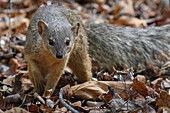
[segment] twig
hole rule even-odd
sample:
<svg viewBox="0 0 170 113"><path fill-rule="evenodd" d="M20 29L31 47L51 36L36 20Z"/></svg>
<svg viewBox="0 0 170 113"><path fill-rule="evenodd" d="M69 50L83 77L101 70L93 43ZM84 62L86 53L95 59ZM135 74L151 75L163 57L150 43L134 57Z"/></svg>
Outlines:
<svg viewBox="0 0 170 113"><path fill-rule="evenodd" d="M64 101L63 96L64 90L62 88L59 93L59 99L62 104L68 109L74 113L80 113L78 111L73 108Z"/></svg>
<svg viewBox="0 0 170 113"><path fill-rule="evenodd" d="M10 6L9 17L9 21L8 25L9 23L8 32L8 36L10 39L11 35L10 32L11 28L10 30L11 21L11 17L12 7L12 0L10 0Z"/></svg>

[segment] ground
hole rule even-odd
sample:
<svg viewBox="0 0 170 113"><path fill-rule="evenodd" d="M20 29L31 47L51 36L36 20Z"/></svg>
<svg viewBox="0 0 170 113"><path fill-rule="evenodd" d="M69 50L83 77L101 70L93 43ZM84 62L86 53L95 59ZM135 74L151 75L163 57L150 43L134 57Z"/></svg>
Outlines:
<svg viewBox="0 0 170 113"><path fill-rule="evenodd" d="M156 72L151 66L147 72L145 69L141 70L133 70L133 68L128 69L121 67L113 67L113 71L107 70L103 70L102 66L93 61L93 81L84 83L80 83L67 67L60 80L52 97L49 96L50 92L46 92L46 98L42 97L36 93L30 93L34 87L29 79L27 68L27 63L24 58L24 54L23 52L27 29L31 18L34 13L41 5L45 5L55 3L55 1L49 0L23 0L19 1L15 0L0 0L0 78L0 112L51 112L53 111L58 112L70 112L76 110L80 112L142 112L153 113L157 112L159 113L170 112L170 69L170 59L168 55L164 67L158 67ZM92 23L106 23L118 26L128 26L138 28L145 28L149 26L161 26L169 24L170 14L169 1L167 0L142 0L135 1L133 0L120 0L116 2L112 0L84 0L83 2L80 0L58 0L57 3L67 8L74 10L82 17L85 24ZM63 106L63 99L69 106L68 108L65 103ZM154 78L150 78L153 76L154 74Z"/></svg>

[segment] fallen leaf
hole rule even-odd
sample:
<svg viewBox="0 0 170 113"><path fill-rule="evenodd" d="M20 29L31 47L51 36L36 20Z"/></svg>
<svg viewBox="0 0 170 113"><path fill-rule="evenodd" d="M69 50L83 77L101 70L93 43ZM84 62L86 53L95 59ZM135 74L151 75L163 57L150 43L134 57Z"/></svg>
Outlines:
<svg viewBox="0 0 170 113"><path fill-rule="evenodd" d="M166 91L162 90L160 93L160 94L157 99L156 102L156 104L160 107L164 106L169 107L170 107L170 96Z"/></svg>
<svg viewBox="0 0 170 113"><path fill-rule="evenodd" d="M9 69L2 73L2 74L8 76L17 74L16 73L17 65L14 65L9 68Z"/></svg>
<svg viewBox="0 0 170 113"><path fill-rule="evenodd" d="M30 79L25 78L21 78L22 85L22 89L25 91L26 91L33 88L32 81L31 83Z"/></svg>
<svg viewBox="0 0 170 113"><path fill-rule="evenodd" d="M144 83L146 83L146 77L142 75L138 75L134 78L138 80L137 81Z"/></svg>
<svg viewBox="0 0 170 113"><path fill-rule="evenodd" d="M112 96L113 99L106 103L111 109L111 110L113 113L123 111L133 112L137 112L139 109L141 112L145 112L150 111L152 113L156 113L154 109L149 106L148 104L155 101L155 99L150 98L152 97L147 96L146 99L147 100L141 101L136 100L133 98L132 100L128 100L127 102L123 100L122 99L115 90L116 89L110 88L109 89L109 95L113 95Z"/></svg>
<svg viewBox="0 0 170 113"><path fill-rule="evenodd" d="M8 76L5 80L4 78L3 83L8 85L12 87L12 86L15 81L15 75L13 76Z"/></svg>
<svg viewBox="0 0 170 113"><path fill-rule="evenodd" d="M143 28L147 27L147 25L145 21L146 20L135 18L136 17L122 16L115 22L116 25L121 26L130 26L136 28Z"/></svg>
<svg viewBox="0 0 170 113"><path fill-rule="evenodd" d="M39 107L36 105L30 104L32 105L27 106L28 111L31 112L35 112L39 113Z"/></svg>
<svg viewBox="0 0 170 113"><path fill-rule="evenodd" d="M134 9L133 2L135 1L131 0L120 0L119 5L123 6L122 7L122 9L120 13L120 14L124 14L133 15L135 14Z"/></svg>
<svg viewBox="0 0 170 113"><path fill-rule="evenodd" d="M119 93L124 90L129 89L133 83L132 82L128 82L114 81L91 81L78 85L72 86L71 89L73 93L73 96L78 98L85 99L94 99L99 97L97 96L101 96L100 95L105 93L106 94L108 90L108 86L113 88Z"/></svg>
<svg viewBox="0 0 170 113"><path fill-rule="evenodd" d="M31 113L22 108L18 107L15 107L5 112L6 113Z"/></svg>
<svg viewBox="0 0 170 113"><path fill-rule="evenodd" d="M158 78L156 79L150 83L154 84L152 85L160 85L163 80L163 78Z"/></svg>
<svg viewBox="0 0 170 113"><path fill-rule="evenodd" d="M65 90L64 91L63 98L68 99L69 99L73 96L73 92L71 88L70 89L70 85L67 85L61 89Z"/></svg>
<svg viewBox="0 0 170 113"><path fill-rule="evenodd" d="M7 96L4 100L6 101L6 104L11 104L20 105L22 103L20 95L18 93L16 94L11 95Z"/></svg>
<svg viewBox="0 0 170 113"><path fill-rule="evenodd" d="M16 58L11 58L9 62L9 63L17 65L19 67L21 67L26 66L26 62L25 64L24 62L19 60Z"/></svg>
<svg viewBox="0 0 170 113"><path fill-rule="evenodd" d="M24 41L26 41L26 35L25 35L20 32L15 32L17 33L12 34L12 37L14 37L19 40Z"/></svg>
<svg viewBox="0 0 170 113"><path fill-rule="evenodd" d="M0 109L2 109L2 110L6 108L6 101L4 101L1 91L0 94Z"/></svg>
<svg viewBox="0 0 170 113"><path fill-rule="evenodd" d="M151 97L155 98L156 97L159 95L155 90L150 87L146 86L148 95Z"/></svg>
<svg viewBox="0 0 170 113"><path fill-rule="evenodd" d="M148 91L145 84L140 82L136 83L133 84L133 89L138 93L146 97L147 95L148 97Z"/></svg>
<svg viewBox="0 0 170 113"><path fill-rule="evenodd" d="M159 108L157 113L170 113L170 108L163 106Z"/></svg>
<svg viewBox="0 0 170 113"><path fill-rule="evenodd" d="M24 49L24 47L19 45L11 45L11 48L22 53L23 53Z"/></svg>
<svg viewBox="0 0 170 113"><path fill-rule="evenodd" d="M139 94L136 95L136 100L141 101L145 101L146 100L145 97Z"/></svg>
<svg viewBox="0 0 170 113"><path fill-rule="evenodd" d="M49 106L44 104L41 104L40 109L45 113L51 113L53 110L54 109Z"/></svg>

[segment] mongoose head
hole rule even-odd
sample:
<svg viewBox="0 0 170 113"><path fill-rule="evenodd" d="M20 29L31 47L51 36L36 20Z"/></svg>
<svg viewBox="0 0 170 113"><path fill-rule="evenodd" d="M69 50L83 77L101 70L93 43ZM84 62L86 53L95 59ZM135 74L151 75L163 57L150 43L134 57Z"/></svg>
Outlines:
<svg viewBox="0 0 170 113"><path fill-rule="evenodd" d="M66 23L66 25L61 24L59 25L54 25L50 24L48 25L41 21L39 21L38 24L38 31L47 49L51 51L54 56L59 59L61 59L70 54L74 46L74 41L75 41L78 34L79 29L80 25L81 24L77 23L73 26L69 25L71 24Z"/></svg>

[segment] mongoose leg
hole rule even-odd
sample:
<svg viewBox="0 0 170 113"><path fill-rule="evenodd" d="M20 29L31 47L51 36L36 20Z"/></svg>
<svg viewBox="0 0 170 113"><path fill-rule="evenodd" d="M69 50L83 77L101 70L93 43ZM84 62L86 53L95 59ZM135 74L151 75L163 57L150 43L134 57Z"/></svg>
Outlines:
<svg viewBox="0 0 170 113"><path fill-rule="evenodd" d="M52 91L54 91L57 84L61 76L63 71L64 71L64 67L66 66L68 60L66 58L65 62L64 60L59 63L60 64L55 63L57 64L53 64L53 66L51 67L49 72L46 78L47 81L46 82L45 91L52 89Z"/></svg>
<svg viewBox="0 0 170 113"><path fill-rule="evenodd" d="M69 68L71 68L73 72L78 78L81 82L83 82L91 80L92 76L91 67L91 63L89 55L86 49L80 49L74 52L72 52L72 53L69 60L68 64ZM85 51L82 51L83 50Z"/></svg>
<svg viewBox="0 0 170 113"><path fill-rule="evenodd" d="M29 77L33 84L34 84L34 88L35 92L37 92L39 94L43 94L44 90L44 88L45 82L43 77L40 71L35 62L36 61L29 60L28 67L29 73Z"/></svg>

